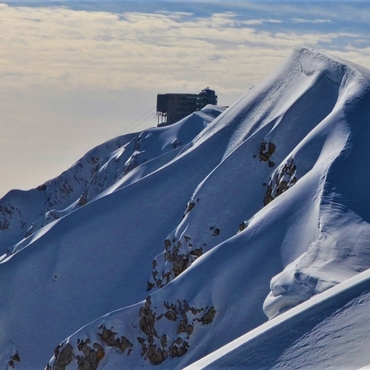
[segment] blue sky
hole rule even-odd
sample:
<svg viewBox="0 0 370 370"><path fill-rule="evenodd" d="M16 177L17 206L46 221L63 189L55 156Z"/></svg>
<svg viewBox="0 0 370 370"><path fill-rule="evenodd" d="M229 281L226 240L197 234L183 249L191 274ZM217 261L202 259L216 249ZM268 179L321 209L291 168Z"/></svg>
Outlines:
<svg viewBox="0 0 370 370"><path fill-rule="evenodd" d="M0 163L2 174L0 197L13 188L27 189L54 177L68 167L93 146L119 134L155 125L155 101L157 93L172 92L197 92L206 86L216 89L221 105L230 105L253 85L273 71L296 46L315 48L370 68L370 2L330 1L313 2L309 1L216 2L174 1L43 1L0 1L0 110L2 114L0 125L3 134L0 139Z"/></svg>

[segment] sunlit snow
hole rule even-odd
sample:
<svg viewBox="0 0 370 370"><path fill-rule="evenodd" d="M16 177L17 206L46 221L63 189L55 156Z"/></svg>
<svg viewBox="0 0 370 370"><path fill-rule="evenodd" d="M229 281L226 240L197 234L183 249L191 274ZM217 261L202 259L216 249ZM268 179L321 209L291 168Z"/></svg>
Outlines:
<svg viewBox="0 0 370 370"><path fill-rule="evenodd" d="M118 137L93 149L60 176L27 192L11 191L0 202L0 295L1 299L0 332L0 366L26 370L46 368L50 370L141 368L179 369L220 368L285 368L360 367L370 364L366 323L368 319L370 248L370 207L367 196L370 180L367 169L370 158L370 70L310 49L302 48L294 50L279 69L251 89L229 108L209 106L172 125Z"/></svg>

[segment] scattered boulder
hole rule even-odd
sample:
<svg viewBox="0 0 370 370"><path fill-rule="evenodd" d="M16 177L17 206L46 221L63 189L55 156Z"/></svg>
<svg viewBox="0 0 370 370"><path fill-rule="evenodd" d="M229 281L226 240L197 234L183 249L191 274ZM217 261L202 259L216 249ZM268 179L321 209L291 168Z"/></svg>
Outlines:
<svg viewBox="0 0 370 370"><path fill-rule="evenodd" d="M203 254L203 250L202 247L198 247L200 248L195 249L191 251L190 250L190 255L197 256L195 257L199 257Z"/></svg>
<svg viewBox="0 0 370 370"><path fill-rule="evenodd" d="M15 364L16 362L20 362L20 357L17 351L16 351L14 355L10 356L10 360L8 362L8 366L11 368L15 369Z"/></svg>
<svg viewBox="0 0 370 370"><path fill-rule="evenodd" d="M76 356L77 363L78 367L78 370L96 370L101 360L104 358L105 354L104 348L100 344L96 343L93 344L92 349L89 345L91 340L89 339L79 341L78 347L79 351L83 353L83 356L79 355Z"/></svg>
<svg viewBox="0 0 370 370"><path fill-rule="evenodd" d="M130 349L132 345L132 344L126 337L122 336L120 338L116 337L117 333L112 331L111 329L107 329L105 326L101 326L102 332L98 333L101 338L103 342L105 342L108 346L117 348L118 349L123 353L127 350L125 349Z"/></svg>
<svg viewBox="0 0 370 370"><path fill-rule="evenodd" d="M42 184L42 185L37 186L37 190L42 191L48 190L47 189L47 185L46 184Z"/></svg>
<svg viewBox="0 0 370 370"><path fill-rule="evenodd" d="M218 236L220 233L220 229L219 228L215 228L213 231L213 236Z"/></svg>
<svg viewBox="0 0 370 370"><path fill-rule="evenodd" d="M184 218L186 214L190 212L195 206L195 202L191 201L188 202L184 215L183 214L183 218Z"/></svg>
<svg viewBox="0 0 370 370"><path fill-rule="evenodd" d="M55 362L54 363L53 370L65 370L67 365L71 363L74 357L73 351L73 347L68 343L63 347L63 344L57 346L54 351Z"/></svg>
<svg viewBox="0 0 370 370"><path fill-rule="evenodd" d="M267 162L268 162L269 167L271 167L275 166L275 163L271 161L270 162L270 158L275 151L276 149L275 143L262 141L261 146L260 144L259 157L260 161Z"/></svg>
<svg viewBox="0 0 370 370"><path fill-rule="evenodd" d="M207 325L212 322L216 314L216 310L215 310L214 306L211 306L208 310L200 320L200 321L203 325Z"/></svg>

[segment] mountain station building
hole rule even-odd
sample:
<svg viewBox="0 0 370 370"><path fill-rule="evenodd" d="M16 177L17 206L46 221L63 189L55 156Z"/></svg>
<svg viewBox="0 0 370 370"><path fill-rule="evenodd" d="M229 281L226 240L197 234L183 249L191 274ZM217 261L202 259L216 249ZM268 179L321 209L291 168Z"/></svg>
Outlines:
<svg viewBox="0 0 370 370"><path fill-rule="evenodd" d="M200 110L208 104L217 105L217 96L214 90L212 90L207 87L198 94L184 93L175 93L157 94L157 106L156 108L158 120L158 127L172 124L178 121L192 113Z"/></svg>

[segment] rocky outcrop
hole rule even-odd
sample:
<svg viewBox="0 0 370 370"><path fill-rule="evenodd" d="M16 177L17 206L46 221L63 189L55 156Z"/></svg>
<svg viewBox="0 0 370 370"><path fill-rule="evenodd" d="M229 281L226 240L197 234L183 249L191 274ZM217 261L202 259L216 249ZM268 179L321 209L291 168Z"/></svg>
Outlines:
<svg viewBox="0 0 370 370"><path fill-rule="evenodd" d="M156 310L151 308L151 300L149 296L140 311L140 327L145 336L138 337L137 340L141 346L143 359L147 360L153 365L158 365L170 357L180 357L187 353L189 346L189 340L195 329L195 322L199 322L203 325L208 325L213 321L216 314L214 306L202 308L191 307L186 300L180 301L179 300L175 303L164 302L165 311L156 317ZM164 319L170 322L172 326L176 328L176 335L171 338L171 336L161 332L161 324Z"/></svg>
<svg viewBox="0 0 370 370"><path fill-rule="evenodd" d="M14 351L16 352L11 356L10 357L9 362L8 360L8 365L7 369L16 369L16 363L20 362L20 357L18 353L18 351Z"/></svg>
<svg viewBox="0 0 370 370"><path fill-rule="evenodd" d="M83 354L75 356L78 366L78 370L96 370L100 362L105 356L105 352L102 346L98 343L94 343L90 347L90 339L86 339L85 341L81 340L78 344L78 350Z"/></svg>
<svg viewBox="0 0 370 370"><path fill-rule="evenodd" d="M120 337L116 336L118 333L106 328L106 327L102 325L98 328L102 329L102 333L98 333L104 343L105 343L110 347L115 347L123 353L128 349L128 355L129 355L132 349L133 344L125 337L123 336Z"/></svg>
<svg viewBox="0 0 370 370"><path fill-rule="evenodd" d="M264 184L264 186L268 185L266 191L263 201L263 205L265 206L271 202L274 199L283 193L295 184L299 180L296 174L297 168L293 158L291 158L278 168L274 173L267 184Z"/></svg>
<svg viewBox="0 0 370 370"><path fill-rule="evenodd" d="M187 204L185 211L183 215L183 219L185 217L187 213L188 213L195 207L196 203L194 200L189 200L189 202ZM198 197L197 202L199 202L199 198Z"/></svg>
<svg viewBox="0 0 370 370"><path fill-rule="evenodd" d="M105 347L110 347L118 349L122 353L126 353L130 355L133 345L126 337L116 335L118 334L111 329L107 329L103 324L98 329L97 336L100 340L93 343L90 338L81 339L77 339L77 344L75 348L69 343L58 345L54 351L54 355L52 365L49 364L45 370L66 370L66 366L73 362L77 365L78 370L94 370L98 369L99 364L106 354Z"/></svg>
<svg viewBox="0 0 370 370"><path fill-rule="evenodd" d="M152 365L158 365L170 358L180 357L187 353L190 347L190 339L196 329L213 323L216 315L216 310L214 306L196 307L192 306L185 300L173 302L166 302L154 305L149 295L138 311L137 323L132 322L124 336L112 327L108 328L104 323L97 328L95 339L87 338L78 338L74 346L69 342L58 345L54 351L54 356L45 370L66 370L68 365L73 363L80 370L97 370L100 362L106 355L109 348L117 349L118 353L139 356Z"/></svg>
<svg viewBox="0 0 370 370"><path fill-rule="evenodd" d="M194 240L190 235L184 234L177 238L177 230L171 233L164 242L164 252L156 256L152 263L152 270L150 278L147 284L147 292L155 288L160 288L166 285L183 272L198 258L204 254L214 243L209 243L209 239L215 240L220 235L221 231L220 227L212 223L204 234L205 240ZM191 198L187 203L183 218L190 212L195 209L197 204L200 200L200 198Z"/></svg>
<svg viewBox="0 0 370 370"><path fill-rule="evenodd" d="M262 141L261 146L260 144L259 157L260 161L265 162L267 162L269 167L274 167L275 165L275 163L270 159L274 152L275 152L276 148L275 144L271 142L268 142Z"/></svg>
<svg viewBox="0 0 370 370"><path fill-rule="evenodd" d="M73 351L73 347L68 343L66 344L61 344L56 347L54 351L54 354L55 360L53 368L52 369L49 365L46 370L65 370L67 365L71 363L74 357Z"/></svg>
<svg viewBox="0 0 370 370"><path fill-rule="evenodd" d="M150 279L147 284L147 291L148 291L155 287L159 288L164 286L188 268L194 261L204 253L202 247L194 248L191 242L191 237L185 235L184 237L183 243L174 237L171 239L166 239L164 243L164 253L158 256L154 259L152 264L153 268ZM162 260L159 265L158 260ZM164 264L166 267L162 268Z"/></svg>

